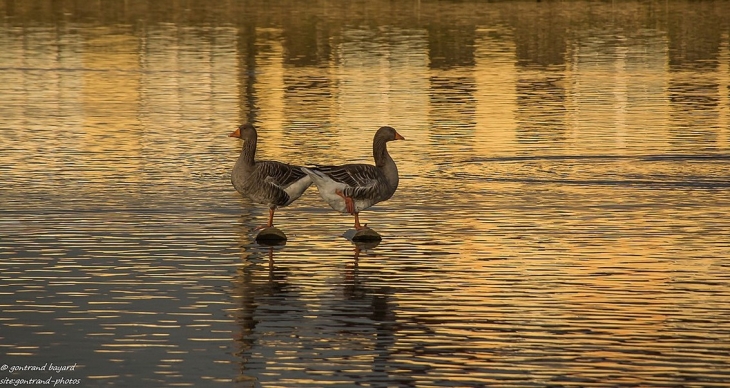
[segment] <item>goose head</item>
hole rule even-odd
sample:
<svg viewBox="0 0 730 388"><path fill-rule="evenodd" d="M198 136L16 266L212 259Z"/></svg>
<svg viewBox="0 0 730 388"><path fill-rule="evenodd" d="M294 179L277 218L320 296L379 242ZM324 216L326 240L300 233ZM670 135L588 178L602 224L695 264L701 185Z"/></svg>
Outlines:
<svg viewBox="0 0 730 388"><path fill-rule="evenodd" d="M395 140L405 140L405 138L401 135L393 128L389 126L384 126L379 128L375 135L376 139L387 142Z"/></svg>
<svg viewBox="0 0 730 388"><path fill-rule="evenodd" d="M246 123L241 125L234 131L227 136L239 138L245 141L250 140L255 140L257 135L256 130L253 125L249 123Z"/></svg>

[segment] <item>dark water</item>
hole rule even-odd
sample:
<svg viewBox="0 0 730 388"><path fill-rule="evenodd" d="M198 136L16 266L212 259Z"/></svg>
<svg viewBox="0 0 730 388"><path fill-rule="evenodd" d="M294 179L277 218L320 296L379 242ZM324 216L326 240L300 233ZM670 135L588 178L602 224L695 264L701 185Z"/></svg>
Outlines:
<svg viewBox="0 0 730 388"><path fill-rule="evenodd" d="M726 2L378 2L102 2L0 1L0 307L0 379L65 379L56 386L427 387L724 387L730 385L730 175L730 5ZM253 243L253 229L267 220L267 210L238 196L228 178L242 143L225 135L246 120L259 125L259 157L303 164L371 161L371 136L380 125L391 125L409 140L389 144L402 176L395 197L362 213L360 218L385 237L377 246L356 246L340 236L353 221L328 209L312 187L298 202L277 212L276 224L290 236L286 245L272 248ZM49 364L76 367L72 370L51 371ZM28 365L47 370L13 370Z"/></svg>

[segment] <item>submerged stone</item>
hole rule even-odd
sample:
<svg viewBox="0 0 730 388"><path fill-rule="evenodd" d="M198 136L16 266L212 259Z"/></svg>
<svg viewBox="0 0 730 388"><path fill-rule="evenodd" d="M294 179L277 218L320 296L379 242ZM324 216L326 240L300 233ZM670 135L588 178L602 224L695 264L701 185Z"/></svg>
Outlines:
<svg viewBox="0 0 730 388"><path fill-rule="evenodd" d="M274 244L285 242L287 238L283 231L275 227L268 227L263 229L259 232L255 238L256 242L265 244L269 245Z"/></svg>
<svg viewBox="0 0 730 388"><path fill-rule="evenodd" d="M342 235L346 238L354 242L379 241L383 238L376 232L370 228L367 227L359 230L353 229L348 230Z"/></svg>

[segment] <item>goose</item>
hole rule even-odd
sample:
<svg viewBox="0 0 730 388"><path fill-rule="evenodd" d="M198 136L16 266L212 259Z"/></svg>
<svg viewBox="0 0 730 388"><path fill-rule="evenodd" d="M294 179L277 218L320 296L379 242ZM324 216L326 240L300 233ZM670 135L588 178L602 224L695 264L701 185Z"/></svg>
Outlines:
<svg viewBox="0 0 730 388"><path fill-rule="evenodd" d="M255 202L265 204L269 207L269 217L267 227L273 227L273 219L276 208L287 206L300 197L312 182L308 174L304 173L301 167L275 161L256 161L255 156L257 145L257 131L251 123L244 123L227 136L243 139L242 151L232 170L231 177L232 184L239 193Z"/></svg>
<svg viewBox="0 0 730 388"><path fill-rule="evenodd" d="M348 164L337 166L302 167L303 171L309 176L317 187L320 195L334 210L355 215L354 228L358 230L365 229L368 225L362 226L359 221L359 212L392 197L396 190L399 182L398 170L386 147L387 142L395 140L406 140L393 127L383 126L376 131L373 140L373 154L375 165L363 164Z"/></svg>

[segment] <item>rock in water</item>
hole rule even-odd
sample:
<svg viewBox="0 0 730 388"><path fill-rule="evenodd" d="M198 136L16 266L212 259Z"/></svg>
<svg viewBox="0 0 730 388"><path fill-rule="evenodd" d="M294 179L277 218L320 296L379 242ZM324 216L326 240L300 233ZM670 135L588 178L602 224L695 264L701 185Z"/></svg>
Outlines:
<svg viewBox="0 0 730 388"><path fill-rule="evenodd" d="M257 235L255 239L257 243L263 243L269 245L278 243L285 242L287 239L286 235L279 229L275 227L268 227L261 230Z"/></svg>
<svg viewBox="0 0 730 388"><path fill-rule="evenodd" d="M379 241L383 238L376 232L370 228L367 227L359 230L353 229L348 230L342 235L346 238L354 242L363 241Z"/></svg>

